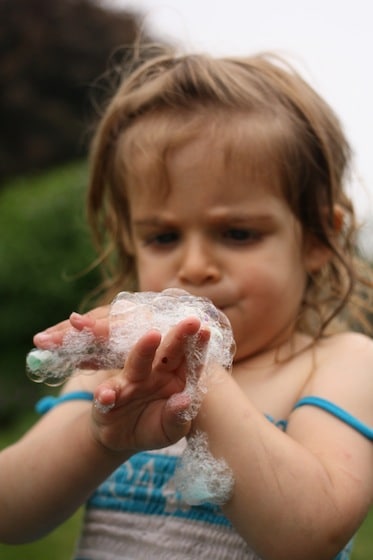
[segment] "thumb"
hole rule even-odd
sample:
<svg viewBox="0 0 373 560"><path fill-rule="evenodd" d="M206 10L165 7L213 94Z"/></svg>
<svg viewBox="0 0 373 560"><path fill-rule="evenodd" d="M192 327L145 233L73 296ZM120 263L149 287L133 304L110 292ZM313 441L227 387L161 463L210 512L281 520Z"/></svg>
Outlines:
<svg viewBox="0 0 373 560"><path fill-rule="evenodd" d="M188 435L191 428L191 419L190 410L191 400L189 396L183 392L174 394L169 398L163 410L162 421L163 430L170 443L175 443L182 438Z"/></svg>

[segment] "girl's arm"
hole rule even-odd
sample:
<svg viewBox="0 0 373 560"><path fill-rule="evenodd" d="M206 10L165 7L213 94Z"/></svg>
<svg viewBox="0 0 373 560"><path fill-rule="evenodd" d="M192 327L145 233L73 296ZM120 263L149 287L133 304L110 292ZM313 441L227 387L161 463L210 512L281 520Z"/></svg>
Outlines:
<svg viewBox="0 0 373 560"><path fill-rule="evenodd" d="M100 444L92 435L90 407L88 403L78 402L69 402L51 411L44 417L20 440L0 453L0 499L2 506L2 514L0 518L0 541L12 544L24 543L41 537L69 517L88 497L94 488L127 457L125 453L111 453Z"/></svg>
<svg viewBox="0 0 373 560"><path fill-rule="evenodd" d="M202 355L209 338L209 332L200 328L200 322L194 318L181 321L161 342L161 335L156 331L150 331L139 340L129 354L122 371L82 375L71 378L64 391L80 389L93 391L99 406L93 406L86 402L66 402L47 413L21 440L0 453L0 498L3 513L0 517L0 541L18 543L39 538L59 524L74 512L112 471L133 454L142 450L168 446L187 434L190 428L190 421L186 421L183 414L190 405L187 397L179 394L185 387L186 376L185 357L187 347L192 338ZM110 410L104 413L102 408L108 406Z"/></svg>
<svg viewBox="0 0 373 560"><path fill-rule="evenodd" d="M351 428L327 413L310 407L304 407L292 413L287 434L282 432L265 418L253 405L230 376L221 370L221 381L210 385L193 428L207 432L211 452L216 458L223 457L234 473L235 483L233 498L222 508L241 535L260 556L268 560L331 559L341 550L358 528L368 511L373 497L373 447L370 441ZM373 347L372 342L351 336L336 347L306 391L333 400L373 427ZM226 414L228 402L230 413Z"/></svg>

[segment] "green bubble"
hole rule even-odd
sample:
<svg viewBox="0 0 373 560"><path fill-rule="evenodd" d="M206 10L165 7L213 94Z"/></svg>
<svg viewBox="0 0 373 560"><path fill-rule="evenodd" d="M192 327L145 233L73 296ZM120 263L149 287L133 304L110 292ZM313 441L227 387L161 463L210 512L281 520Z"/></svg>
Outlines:
<svg viewBox="0 0 373 560"><path fill-rule="evenodd" d="M53 355L50 351L46 350L41 350L35 349L30 352L27 356L26 361L27 366L31 372L35 372L41 369L45 364L53 359Z"/></svg>

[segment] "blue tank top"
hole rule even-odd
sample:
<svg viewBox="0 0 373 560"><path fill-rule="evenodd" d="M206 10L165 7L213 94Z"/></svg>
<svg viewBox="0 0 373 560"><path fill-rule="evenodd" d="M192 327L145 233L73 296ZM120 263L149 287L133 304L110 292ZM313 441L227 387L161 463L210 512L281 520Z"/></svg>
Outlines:
<svg viewBox="0 0 373 560"><path fill-rule="evenodd" d="M201 523L206 527L219 527L234 531L230 522L224 515L218 506L208 503L192 506L183 503L173 484L173 479L180 454L161 450L154 452L143 452L135 455L122 465L104 482L98 487L87 502L87 513L91 510L119 512L123 515L138 515L139 519L154 516ZM309 396L303 398L295 404L294 409L304 406L315 406L331 414L357 431L370 440L373 440L373 430L343 409L327 400L314 396ZM37 403L37 411L42 414L59 404L71 400L93 400L93 394L89 392L79 391L56 397L45 397ZM237 546L237 558L257 558L250 550L241 538L236 536L243 542L231 543L232 546ZM349 560L352 548L352 540L335 558L334 560ZM275 420L271 415L266 415L269 420L285 432L288 424L286 420Z"/></svg>

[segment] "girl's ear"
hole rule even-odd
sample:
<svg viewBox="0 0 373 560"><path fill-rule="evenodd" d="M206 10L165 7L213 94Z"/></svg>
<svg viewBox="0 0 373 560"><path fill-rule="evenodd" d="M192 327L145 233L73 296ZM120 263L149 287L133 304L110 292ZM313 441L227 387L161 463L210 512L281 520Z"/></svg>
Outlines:
<svg viewBox="0 0 373 560"><path fill-rule="evenodd" d="M314 235L308 234L305 240L305 258L304 260L306 269L308 273L316 272L322 269L325 264L330 260L331 256L331 250L327 247Z"/></svg>
<svg viewBox="0 0 373 560"><path fill-rule="evenodd" d="M331 258L331 250L327 247L313 234L307 234L305 240L305 265L308 272L316 272L322 268ZM344 218L344 213L342 208L338 205L336 205L333 214L333 230L331 233L331 237L337 237L341 232L343 228Z"/></svg>
<svg viewBox="0 0 373 560"><path fill-rule="evenodd" d="M344 223L344 216L345 218L344 212L341 206L339 205L335 205L333 215L333 221L334 235L339 235L342 231Z"/></svg>

